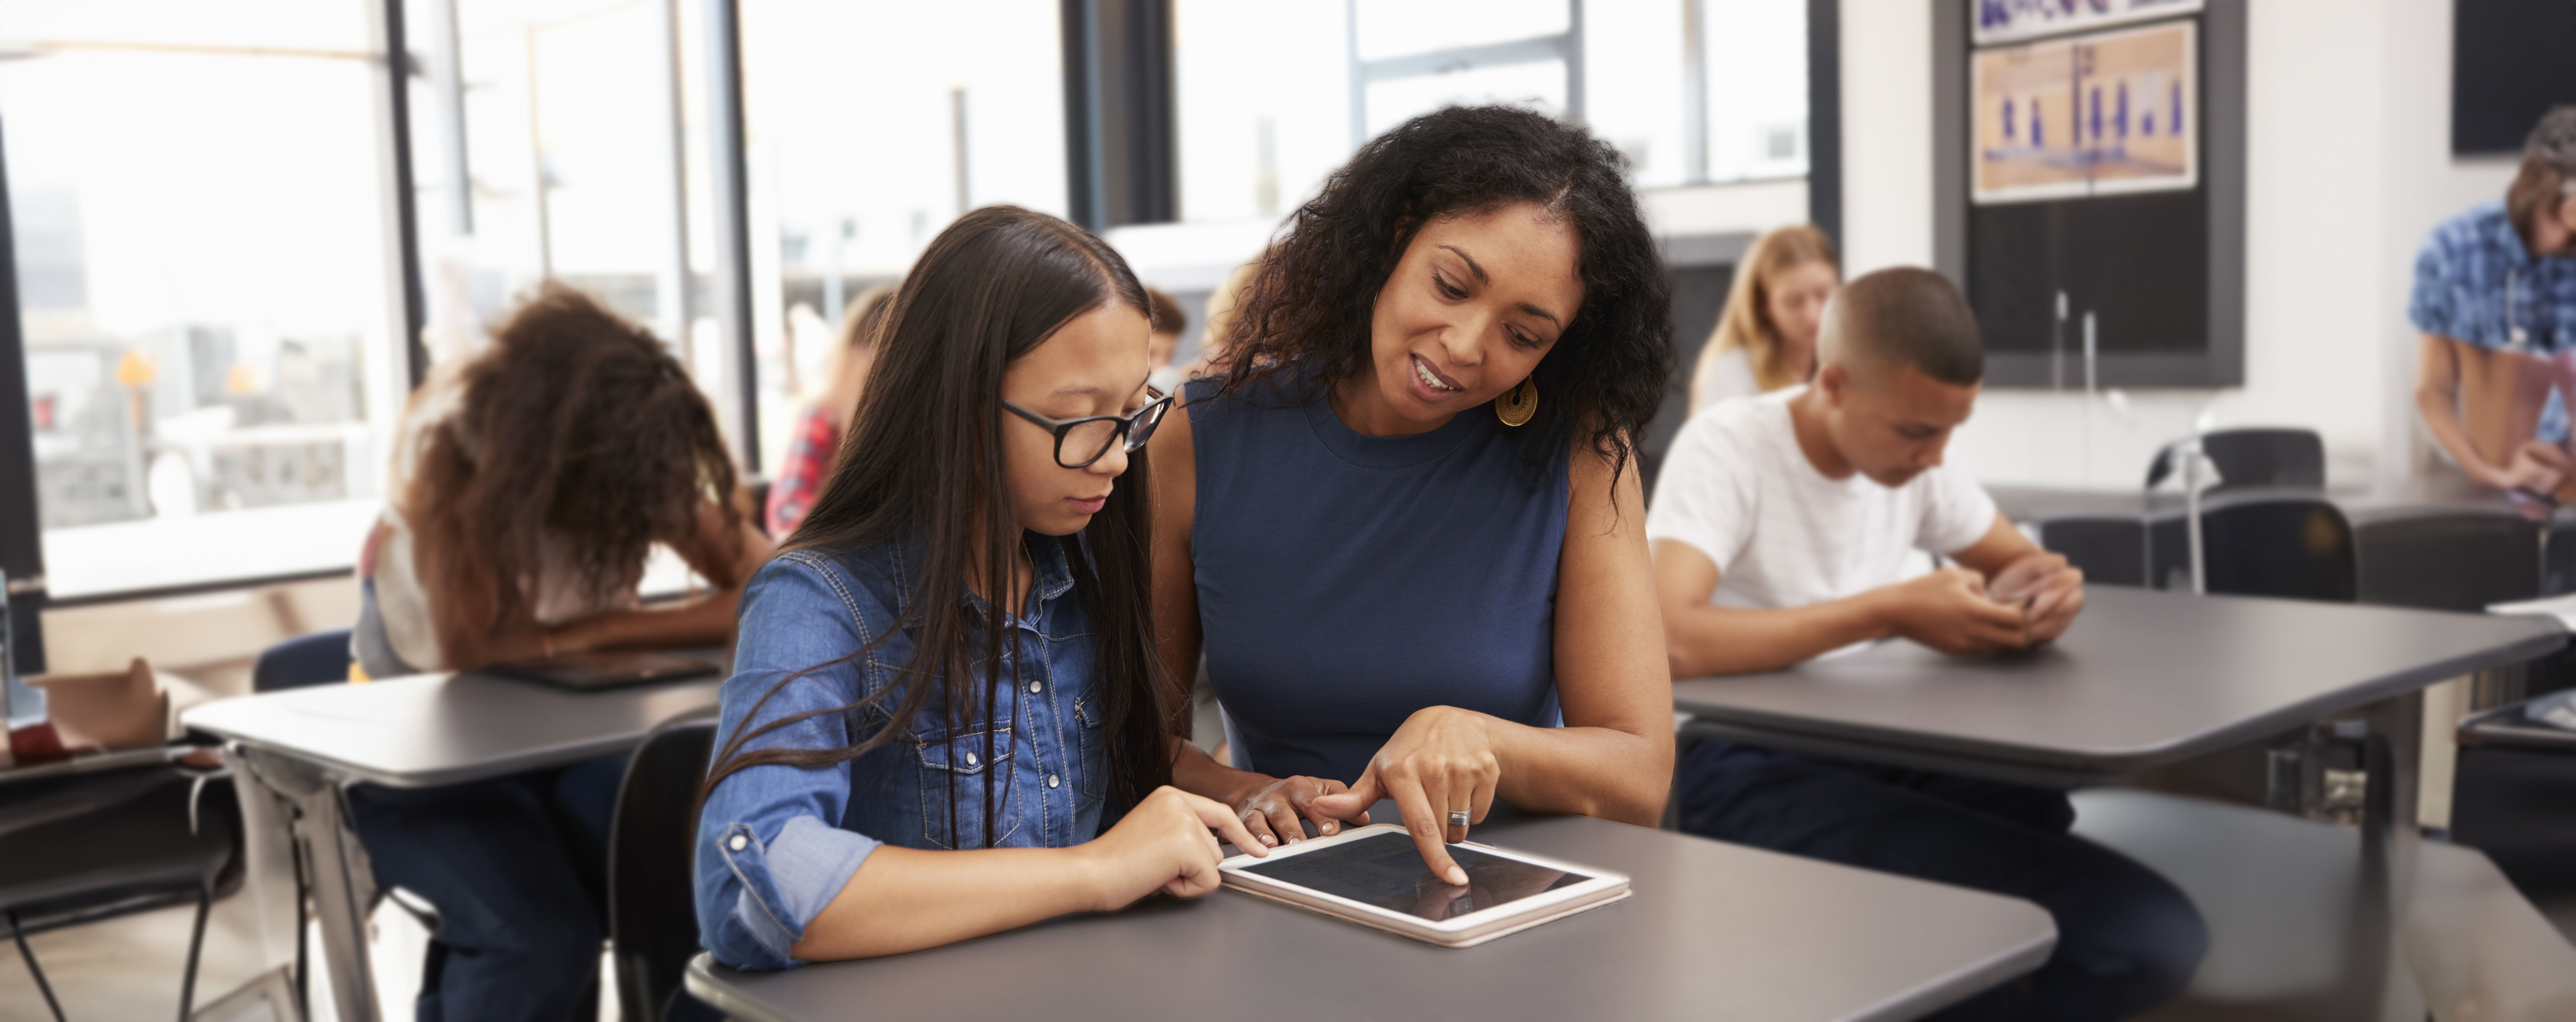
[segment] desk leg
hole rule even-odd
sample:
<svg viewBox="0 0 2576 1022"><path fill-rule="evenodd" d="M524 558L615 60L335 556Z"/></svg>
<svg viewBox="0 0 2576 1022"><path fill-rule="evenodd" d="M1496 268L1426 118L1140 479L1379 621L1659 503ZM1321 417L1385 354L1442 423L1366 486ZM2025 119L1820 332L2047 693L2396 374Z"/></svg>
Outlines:
<svg viewBox="0 0 2576 1022"><path fill-rule="evenodd" d="M373 877L362 874L366 859L347 820L339 784L323 770L303 761L250 749L246 751L263 781L293 801L299 811L298 840L306 852L325 958L331 975L333 1000L340 1022L379 1022L378 1004L367 954L367 910L372 899Z"/></svg>
<svg viewBox="0 0 2576 1022"><path fill-rule="evenodd" d="M2390 970L2410 967L2397 947L2397 922L2404 917L2417 853L2417 773L2423 724L2423 693L2418 691L2383 701L2365 710L2368 732L2364 744L2364 765L2367 778L2361 826L2360 884L2346 960L2359 980L2344 991L2354 1000L2342 1016L2357 1019L2379 1018L2404 1007L2390 1002Z"/></svg>

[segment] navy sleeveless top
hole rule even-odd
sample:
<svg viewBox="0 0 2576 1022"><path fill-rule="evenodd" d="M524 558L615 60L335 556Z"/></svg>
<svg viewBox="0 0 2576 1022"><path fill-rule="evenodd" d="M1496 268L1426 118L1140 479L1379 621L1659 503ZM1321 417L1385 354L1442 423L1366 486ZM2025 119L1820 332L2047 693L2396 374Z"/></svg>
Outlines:
<svg viewBox="0 0 2576 1022"><path fill-rule="evenodd" d="M1197 471L1192 553L1208 670L1228 719L1235 765L1275 776L1306 775L1352 783L1407 716L1426 707L1446 704L1537 727L1562 725L1553 676L1553 612L1568 501L1567 458L1562 444L1539 476L1523 463L1523 442L1484 408L1468 409L1432 433L1401 437L1366 437L1341 422L1321 388L1254 384L1235 394L1212 399L1217 380L1187 385Z"/></svg>

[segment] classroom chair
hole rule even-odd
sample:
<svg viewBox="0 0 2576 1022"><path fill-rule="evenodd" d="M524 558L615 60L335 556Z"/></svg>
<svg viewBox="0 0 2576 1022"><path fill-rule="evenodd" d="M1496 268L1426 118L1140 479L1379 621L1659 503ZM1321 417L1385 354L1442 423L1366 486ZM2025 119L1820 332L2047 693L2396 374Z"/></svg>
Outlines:
<svg viewBox="0 0 2576 1022"><path fill-rule="evenodd" d="M2353 529L2341 510L2320 495L2275 489L2211 494L2201 502L2207 593L2351 602L2357 593ZM2149 582L2156 589L2190 592L2191 580L2186 511L2176 502L2149 515Z"/></svg>
<svg viewBox="0 0 2576 1022"><path fill-rule="evenodd" d="M2356 600L2368 604L2478 613L2493 603L2533 599L2540 594L2542 527L2504 507L2394 507L2357 510L2351 516L2357 571Z"/></svg>
<svg viewBox="0 0 2576 1022"><path fill-rule="evenodd" d="M2313 430L2289 428L2245 428L2214 431L2200 436L2203 451L2220 476L2208 492L2243 488L2323 489L2325 481L2323 444L2320 435ZM2179 449L2189 441L2174 441L2158 451L2147 472L2145 487L2151 490L2168 477L2180 471Z"/></svg>
<svg viewBox="0 0 2576 1022"><path fill-rule="evenodd" d="M283 641L268 647L258 657L253 667L252 688L257 693L348 681L352 660L351 645L352 629L341 628L312 633Z"/></svg>
<svg viewBox="0 0 2576 1022"><path fill-rule="evenodd" d="M2032 519L2029 523L2043 548L2065 556L2071 564L2082 571L2087 584L2145 587L2148 582L2148 528L2145 520L2138 515L2106 516L2074 514L2064 516Z"/></svg>
<svg viewBox="0 0 2576 1022"><path fill-rule="evenodd" d="M705 777L717 722L713 709L662 723L635 751L618 792L612 822L608 867L609 925L619 1002L628 1022L685 1022L722 1016L682 991L686 962L700 950L692 896L695 880L691 865L697 820L696 786Z"/></svg>
<svg viewBox="0 0 2576 1022"><path fill-rule="evenodd" d="M2458 726L2450 834L2456 842L2483 850L2524 895L2544 904L2576 907L2576 810L2576 732L2529 719L2528 708L2554 698L2544 695L2475 713Z"/></svg>
<svg viewBox="0 0 2576 1022"><path fill-rule="evenodd" d="M0 916L55 1020L65 1017L25 936L31 934L195 900L196 912L179 992L177 1018L186 1022L193 1011L197 968L211 902L237 890L243 879L240 809L230 777L167 762L125 768L18 779L0 773Z"/></svg>
<svg viewBox="0 0 2576 1022"><path fill-rule="evenodd" d="M2555 596L2576 592L2576 514L2553 513L2544 528L2541 596Z"/></svg>

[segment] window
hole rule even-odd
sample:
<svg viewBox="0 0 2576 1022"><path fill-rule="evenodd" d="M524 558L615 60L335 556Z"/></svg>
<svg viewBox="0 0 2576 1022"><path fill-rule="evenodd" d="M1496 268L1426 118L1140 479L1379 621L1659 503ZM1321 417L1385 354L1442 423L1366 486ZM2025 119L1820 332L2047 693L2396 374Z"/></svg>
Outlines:
<svg viewBox="0 0 2576 1022"><path fill-rule="evenodd" d="M17 53L0 65L0 104L15 234L43 546L53 598L344 568L353 562L381 498L381 464L406 383L389 270L368 7L329 0L170 0L113 5L27 0L0 7L0 34Z"/></svg>
<svg viewBox="0 0 2576 1022"><path fill-rule="evenodd" d="M820 0L745 0L741 18L753 285L755 346L763 465L777 465L806 405L823 390L844 304L868 285L898 280L931 239L962 213L988 204L1012 204L1064 216L1068 196L1058 4L1047 0L946 4Z"/></svg>

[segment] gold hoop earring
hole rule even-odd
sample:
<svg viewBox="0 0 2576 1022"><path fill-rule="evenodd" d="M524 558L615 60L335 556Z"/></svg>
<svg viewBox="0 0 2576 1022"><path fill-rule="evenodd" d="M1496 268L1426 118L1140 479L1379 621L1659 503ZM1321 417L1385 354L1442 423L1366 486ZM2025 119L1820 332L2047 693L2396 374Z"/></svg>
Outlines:
<svg viewBox="0 0 2576 1022"><path fill-rule="evenodd" d="M1534 416L1538 401L1538 392L1533 378L1525 378L1519 385L1497 398L1493 403L1496 416L1506 426L1517 427L1525 424Z"/></svg>

